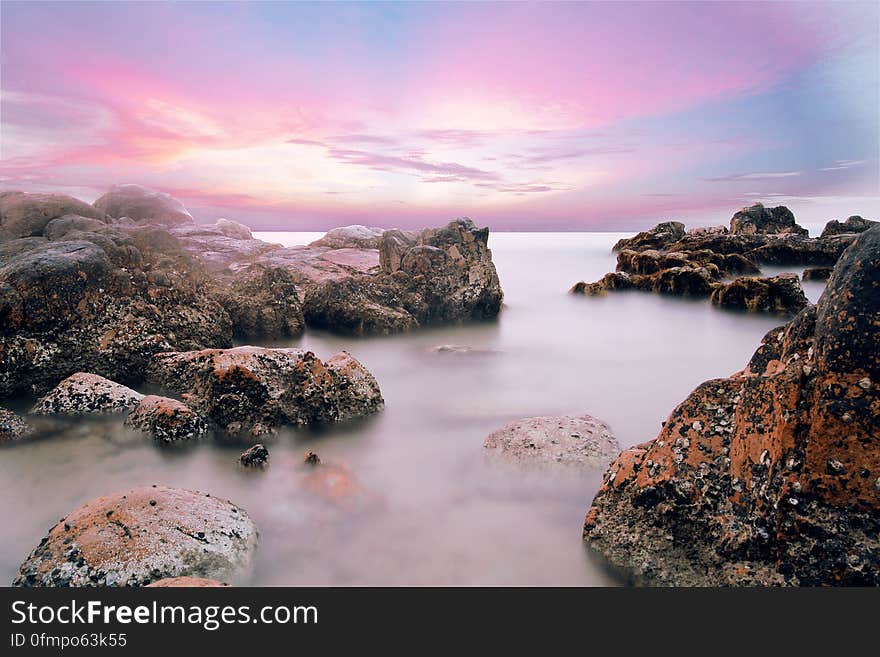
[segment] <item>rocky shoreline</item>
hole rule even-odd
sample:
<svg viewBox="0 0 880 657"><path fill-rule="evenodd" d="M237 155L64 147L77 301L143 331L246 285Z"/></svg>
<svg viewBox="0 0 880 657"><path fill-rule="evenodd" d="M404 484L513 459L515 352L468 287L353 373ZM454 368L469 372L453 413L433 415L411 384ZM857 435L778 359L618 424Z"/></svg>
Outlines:
<svg viewBox="0 0 880 657"><path fill-rule="evenodd" d="M671 585L880 585L880 307L880 225L858 234L840 257L818 305L805 307L786 325L769 332L745 369L729 378L704 382L673 411L657 438L622 452L611 465L586 517L583 538L612 564L624 570L637 583Z"/></svg>
<svg viewBox="0 0 880 657"><path fill-rule="evenodd" d="M429 326L495 319L504 296L488 244L488 231L463 218L438 228L410 232L359 226L336 228L308 246L286 247L256 240L247 227L227 219L197 226L183 204L165 193L122 184L90 204L57 194L0 193L0 398L32 401L25 415L0 407L0 445L40 438L44 422L69 422L83 416L108 416L114 427L166 446L227 439L247 447L228 467L258 478L269 463L269 449L260 441L285 427L324 426L370 417L385 408L380 384L368 369L344 349L324 360L310 350L246 345L294 338L313 328L348 336L393 334ZM880 224L857 217L829 222L820 237L811 238L786 207L767 208L759 204L735 213L728 227L686 229L679 222L666 222L615 245L618 269L594 283L578 282L570 291L590 296L626 289L705 299L721 308L792 315L790 323L768 332L746 368L730 377L702 383L673 411L657 439L623 451L607 423L590 415L526 417L489 433L482 450L495 460L528 468L607 472L584 522L583 540L636 583L674 585L880 585ZM97 498L73 511L55 525L21 564L15 586L215 586L246 581L258 542L258 530L244 509L203 492L147 485ZM343 465L325 464L309 450L301 486L333 505L356 511L379 506L382 501ZM810 305L795 274L759 276L767 266L809 266L803 280L829 280L819 304ZM449 358L490 358L499 351L445 343L428 351Z"/></svg>

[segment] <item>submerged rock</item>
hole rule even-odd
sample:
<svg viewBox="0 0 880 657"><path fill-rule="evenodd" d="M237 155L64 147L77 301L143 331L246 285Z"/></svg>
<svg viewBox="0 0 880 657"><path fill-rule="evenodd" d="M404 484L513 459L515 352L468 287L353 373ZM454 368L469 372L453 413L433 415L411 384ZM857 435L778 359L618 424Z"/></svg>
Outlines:
<svg viewBox="0 0 880 657"><path fill-rule="evenodd" d="M148 224L159 224L171 226L193 222L193 218L181 202L168 194L150 189L134 184L124 184L114 186L106 193L95 201L94 206L97 210L115 218L127 217L139 223Z"/></svg>
<svg viewBox="0 0 880 657"><path fill-rule="evenodd" d="M8 443L17 441L27 437L33 433L33 429L29 423L23 418L10 410L0 407L0 444Z"/></svg>
<svg viewBox="0 0 880 657"><path fill-rule="evenodd" d="M94 414L123 412L132 410L145 396L132 389L95 374L80 372L66 378L48 393L38 400L30 413L43 415L56 414Z"/></svg>
<svg viewBox="0 0 880 657"><path fill-rule="evenodd" d="M258 538L256 528L246 512L232 503L203 493L175 488L146 486L95 499L78 508L54 526L22 564L13 586L85 587L102 586L143 586L165 578L194 577L233 581L249 571Z"/></svg>
<svg viewBox="0 0 880 657"><path fill-rule="evenodd" d="M753 311L759 311L795 314L809 304L796 274L787 273L768 278L748 277L738 278L728 284L718 287L712 292L711 299L712 304L726 308Z"/></svg>
<svg viewBox="0 0 880 657"><path fill-rule="evenodd" d="M261 468L267 464L269 457L269 451L263 444L258 443L248 449L240 455L239 460L241 466Z"/></svg>
<svg viewBox="0 0 880 657"><path fill-rule="evenodd" d="M143 398L131 413L125 420L125 425L148 433L158 441L167 444L182 442L199 438L207 434L209 428L203 417L183 403L172 398L150 395Z"/></svg>
<svg viewBox="0 0 880 657"><path fill-rule="evenodd" d="M619 444L607 424L589 415L580 416L540 417L527 418L515 421L490 434L484 442L484 447L493 454L511 461L529 464L544 464L557 463L591 467L607 465L620 451Z"/></svg>
<svg viewBox="0 0 880 657"><path fill-rule="evenodd" d="M276 349L245 346L231 349L165 353L156 356L150 374L154 381L174 390L188 393L187 399L192 408L203 413L229 433L259 435L270 432L274 427L346 420L364 416L381 410L384 404L378 384L372 375L355 359L344 351L323 362L311 352L298 349Z"/></svg>
<svg viewBox="0 0 880 657"><path fill-rule="evenodd" d="M864 232L840 259L818 304L804 309L785 327L770 331L745 370L729 378L703 382L671 415L657 439L624 451L612 464L586 518L583 537L612 563L627 570L636 581L677 585L764 584L832 585L880 585L880 408L880 226Z"/></svg>

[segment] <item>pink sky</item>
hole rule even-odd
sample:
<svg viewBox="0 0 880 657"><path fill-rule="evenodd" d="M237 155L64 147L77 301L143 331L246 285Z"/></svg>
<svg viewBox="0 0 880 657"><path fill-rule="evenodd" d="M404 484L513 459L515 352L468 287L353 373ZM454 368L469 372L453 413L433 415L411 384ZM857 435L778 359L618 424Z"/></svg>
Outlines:
<svg viewBox="0 0 880 657"><path fill-rule="evenodd" d="M695 217L721 221L746 202L781 200L811 221L858 213L873 217L878 211L878 12L876 4L772 3L361 4L211 3L2 3L2 115L0 183L4 189L59 190L91 201L113 183L136 182L178 195L201 221L227 216L263 228L309 230L352 222L411 227L466 214L497 229L628 229L670 217Z"/></svg>

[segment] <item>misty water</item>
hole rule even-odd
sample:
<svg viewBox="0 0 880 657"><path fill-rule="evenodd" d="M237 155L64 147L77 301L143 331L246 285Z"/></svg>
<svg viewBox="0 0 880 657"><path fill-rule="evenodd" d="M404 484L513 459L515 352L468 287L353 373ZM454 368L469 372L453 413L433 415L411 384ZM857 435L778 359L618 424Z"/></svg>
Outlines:
<svg viewBox="0 0 880 657"><path fill-rule="evenodd" d="M54 436L3 449L0 461L0 522L4 528L0 560L0 582L10 583L21 561L58 519L88 499L138 485L160 484L201 490L236 502L250 513L262 534L253 572L241 583L263 585L606 585L618 583L581 543L582 521L602 474L561 468L533 470L487 459L481 446L486 435L509 421L526 416L588 413L608 421L624 448L654 437L673 407L704 379L729 375L744 366L765 332L785 319L720 311L704 300L690 301L634 292L589 299L566 294L576 280L594 281L615 268L611 245L622 235L607 233L495 233L489 238L505 294L505 307L497 322L423 330L393 337L352 339L313 331L285 345L309 348L324 359L346 348L369 368L380 382L387 408L374 418L345 425L283 432L266 442L272 457L265 471L245 471L236 464L243 446L206 442L183 449L163 449L121 427L121 420L77 421ZM314 234L258 234L272 242L308 243ZM317 451L325 474L302 463L305 450ZM471 353L435 352L438 344L472 347ZM812 302L821 294L822 283L806 283Z"/></svg>

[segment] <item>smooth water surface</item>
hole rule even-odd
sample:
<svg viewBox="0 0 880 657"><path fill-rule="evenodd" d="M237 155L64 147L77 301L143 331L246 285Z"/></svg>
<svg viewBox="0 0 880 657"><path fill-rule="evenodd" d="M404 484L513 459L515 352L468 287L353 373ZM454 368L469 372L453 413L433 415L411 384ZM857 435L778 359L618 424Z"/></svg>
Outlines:
<svg viewBox="0 0 880 657"><path fill-rule="evenodd" d="M614 268L613 243L622 235L607 233L495 233L489 239L505 293L505 307L497 322L426 330L384 338L349 339L311 331L293 343L326 358L344 347L362 361L378 378L388 407L369 420L317 430L287 431L268 441L272 464L263 472L244 471L236 465L242 446L207 443L184 449L162 449L122 429L119 421L81 422L62 435L1 450L0 485L4 538L0 554L0 582L9 583L22 560L58 518L95 496L152 483L199 489L234 501L248 510L262 533L256 566L247 583L265 585L604 585L616 583L587 552L580 538L583 518L602 475L559 469L531 471L487 460L481 446L487 433L521 416L589 413L608 421L624 447L653 438L674 406L704 379L729 375L745 365L764 333L785 319L720 311L705 301L688 301L635 292L590 299L566 294L577 280L593 281ZM256 236L285 244L305 244L317 234L273 233ZM323 459L322 469L312 469L301 462L309 448ZM437 345L468 345L470 353L436 353ZM810 283L806 293L815 302L823 285Z"/></svg>

